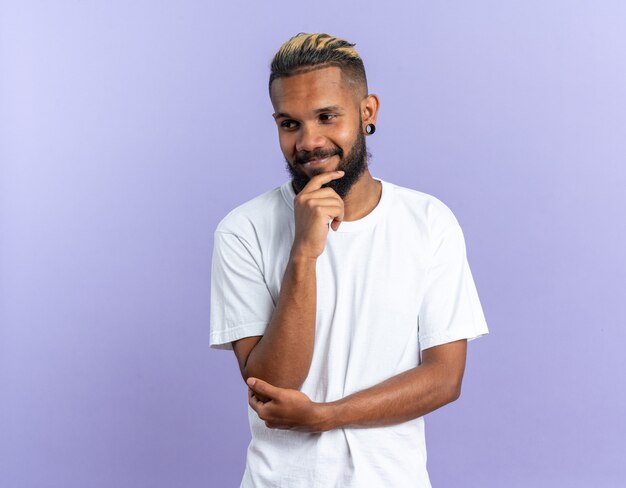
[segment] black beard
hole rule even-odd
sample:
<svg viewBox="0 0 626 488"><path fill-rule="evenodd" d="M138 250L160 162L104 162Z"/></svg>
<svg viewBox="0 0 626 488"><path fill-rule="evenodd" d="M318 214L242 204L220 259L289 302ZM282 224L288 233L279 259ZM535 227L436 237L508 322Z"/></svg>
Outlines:
<svg viewBox="0 0 626 488"><path fill-rule="evenodd" d="M343 150L338 147L331 154L327 151L312 151L296 157L295 166L300 166L299 161L305 161L317 157L327 157L335 154L339 155L340 160L336 169L346 172L343 176L322 185L322 187L330 187L343 199L367 168L368 159L371 159L371 154L366 148L365 141L365 137L359 126L357 138L354 144L345 158L343 156ZM307 175L293 167L285 157L286 167L292 178L292 185L296 194L300 192L310 180ZM318 175L324 171L319 171Z"/></svg>

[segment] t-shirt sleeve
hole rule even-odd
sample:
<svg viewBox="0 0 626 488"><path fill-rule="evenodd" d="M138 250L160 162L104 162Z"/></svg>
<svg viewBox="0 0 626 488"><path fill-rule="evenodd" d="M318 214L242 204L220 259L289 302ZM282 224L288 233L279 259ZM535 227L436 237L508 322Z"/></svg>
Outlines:
<svg viewBox="0 0 626 488"><path fill-rule="evenodd" d="M418 317L418 333L421 350L438 345L462 339L472 340L488 333L488 329L471 271L468 263L463 232L460 225L448 210L449 218L445 227L435 238L431 265L428 272L425 293Z"/></svg>
<svg viewBox="0 0 626 488"><path fill-rule="evenodd" d="M210 348L232 350L232 341L245 337L263 335L272 315L275 305L258 263L259 257L253 248L237 235L216 230L214 237L214 244L211 269L210 320Z"/></svg>

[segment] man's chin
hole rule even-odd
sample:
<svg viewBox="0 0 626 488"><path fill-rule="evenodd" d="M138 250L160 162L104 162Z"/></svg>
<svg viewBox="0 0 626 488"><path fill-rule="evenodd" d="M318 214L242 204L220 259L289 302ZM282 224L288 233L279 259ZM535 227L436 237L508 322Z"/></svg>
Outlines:
<svg viewBox="0 0 626 488"><path fill-rule="evenodd" d="M331 172L336 171L336 168L332 168L328 169L319 169L313 170L310 174L309 179L315 176L322 174Z"/></svg>
<svg viewBox="0 0 626 488"><path fill-rule="evenodd" d="M332 159L336 159L338 158L331 157L329 162L332 164L324 164L323 167L305 169L302 164L298 163L294 166L293 166L285 159L288 171L291 174L293 186L299 193L314 176L325 173L341 170L345 171L346 175L344 176L349 176L351 173L350 169L343 168L340 160L333 164ZM332 188L343 198L351 185L346 186L346 185L338 180L333 180L333 181L323 184L322 187L328 187Z"/></svg>

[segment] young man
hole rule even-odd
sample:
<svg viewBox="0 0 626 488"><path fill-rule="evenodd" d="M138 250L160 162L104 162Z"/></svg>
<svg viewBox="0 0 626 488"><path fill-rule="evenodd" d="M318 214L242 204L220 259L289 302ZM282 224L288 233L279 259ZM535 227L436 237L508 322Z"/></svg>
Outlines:
<svg viewBox="0 0 626 488"><path fill-rule="evenodd" d="M248 388L249 418L252 437L241 487L431 487L427 472L423 415L459 398L465 365L467 341L489 333L467 260L463 233L452 211L434 196L375 178L369 172L365 137L374 133L380 99L368 91L363 62L351 43L327 34L299 34L285 43L272 60L269 88L280 144L291 180L235 208L221 220L215 232L212 270L210 347L233 350Z"/></svg>

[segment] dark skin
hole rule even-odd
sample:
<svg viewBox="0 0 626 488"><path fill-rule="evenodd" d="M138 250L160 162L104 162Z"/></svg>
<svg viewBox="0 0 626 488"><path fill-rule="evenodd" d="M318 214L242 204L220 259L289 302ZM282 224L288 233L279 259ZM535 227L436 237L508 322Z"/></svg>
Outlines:
<svg viewBox="0 0 626 488"><path fill-rule="evenodd" d="M316 261L324 249L329 229L336 230L343 220L349 221L361 219L375 208L381 196L381 185L366 169L342 199L333 189L321 186L342 175L335 172L340 163L338 154L306 166L295 162L298 156L341 148L346 155L355 144L358 129L364 132L367 123L375 123L379 106L378 96L365 93L365 87L348 82L338 67L325 68L275 80L270 89L281 149L287 161L298 171L304 172L311 179L294 200L296 229L290 256L283 278L279 299L271 320L263 336L248 337L232 342L243 377L249 388L249 403L269 428L290 429L307 432L321 432L341 427L362 427L383 426L407 421L421 416L457 399L460 395L466 359L466 339L428 348L423 351L421 364L371 387L334 402L323 403L311 401L300 389L308 374L312 358L315 334L316 300Z"/></svg>

